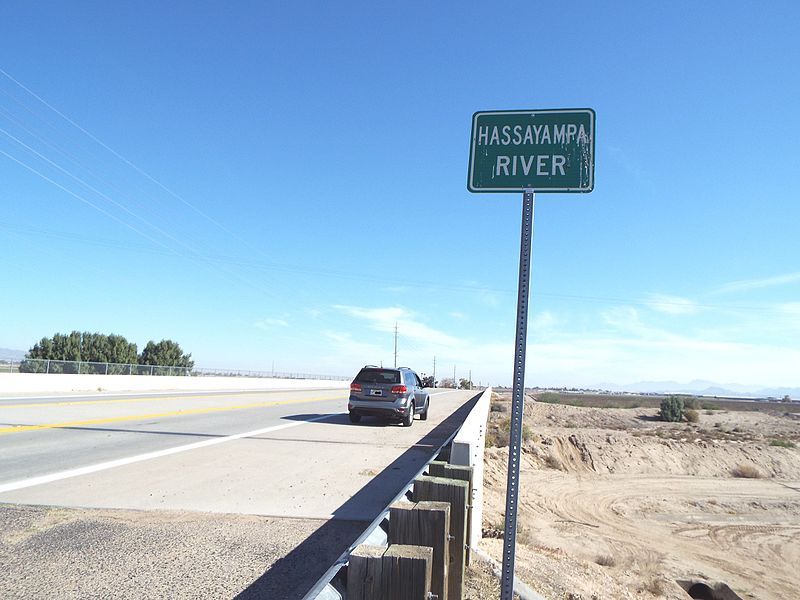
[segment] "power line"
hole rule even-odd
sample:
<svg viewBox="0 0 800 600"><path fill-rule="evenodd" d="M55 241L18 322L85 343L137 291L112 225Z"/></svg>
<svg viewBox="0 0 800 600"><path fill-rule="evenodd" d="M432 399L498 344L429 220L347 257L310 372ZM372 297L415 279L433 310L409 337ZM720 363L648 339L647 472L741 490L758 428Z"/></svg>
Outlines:
<svg viewBox="0 0 800 600"><path fill-rule="evenodd" d="M0 149L0 153L41 178L74 197L85 204L138 234L139 235L169 250L173 250L170 247L164 244L159 240L145 233L109 212L58 183L32 167L19 160L13 156Z"/></svg>
<svg viewBox="0 0 800 600"><path fill-rule="evenodd" d="M182 255L171 247L165 244L160 240L144 232L76 193L43 174L39 171L1 149L0 153L41 178L87 205L141 236L166 249L172 254L181 258L187 258L196 262L201 265L205 265L212 264L198 257ZM237 275L226 271L219 267L215 267L219 270L227 277L244 284L249 287L267 295L272 295L271 293L255 285L249 280L242 278Z"/></svg>
<svg viewBox="0 0 800 600"><path fill-rule="evenodd" d="M163 184L158 180L126 158L76 122L53 106L0 67L0 73L6 77L51 110L130 167L201 216L251 249L262 254L260 249L254 247L241 237L198 208L193 204Z"/></svg>
<svg viewBox="0 0 800 600"><path fill-rule="evenodd" d="M0 128L0 133L2 133L35 155L63 173L75 180L89 190L93 192L125 212L187 249L194 254L196 250L153 223L144 218L132 211L128 208L86 182L82 179L43 155L33 148L29 146L2 128Z"/></svg>

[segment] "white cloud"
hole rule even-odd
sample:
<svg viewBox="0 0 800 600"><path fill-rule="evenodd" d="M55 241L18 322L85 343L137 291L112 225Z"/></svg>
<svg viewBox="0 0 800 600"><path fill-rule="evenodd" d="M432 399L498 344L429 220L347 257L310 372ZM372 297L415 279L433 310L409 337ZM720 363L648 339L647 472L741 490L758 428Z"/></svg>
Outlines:
<svg viewBox="0 0 800 600"><path fill-rule="evenodd" d="M275 327L288 327L288 322L283 319L279 318L262 318L255 322L254 325L256 327L263 330L267 330L271 329Z"/></svg>
<svg viewBox="0 0 800 600"><path fill-rule="evenodd" d="M768 315L751 313L747 322L734 315L736 327L728 321L708 323L695 330L664 328L655 325L656 315L647 308L612 307L595 315L568 321L547 311L532 315L529 321L526 385L584 386L592 387L604 382L621 384L645 380L689 381L698 379L768 386L799 386L800 376L795 366L800 363L800 350L789 345L785 332L800 320L800 303L789 303L773 308ZM346 360L349 369L366 364L392 364L395 322L400 334L398 362L430 374L435 355L438 378L452 375L453 364L462 378L472 369L474 381L509 385L512 379L514 342L512 329L476 336L473 328L453 327L454 334L424 323L412 311L400 306L370 308L351 306L334 306L343 323L337 330L326 332L319 351L329 354L327 365ZM779 321L784 329L770 336L761 335L765 326ZM567 323L579 329L566 329Z"/></svg>
<svg viewBox="0 0 800 600"><path fill-rule="evenodd" d="M648 306L652 309L659 312L671 315L685 315L698 313L700 309L696 302L682 297L672 295L660 294L649 294Z"/></svg>
<svg viewBox="0 0 800 600"><path fill-rule="evenodd" d="M385 332L393 332L396 324L399 331L404 338L409 338L413 341L432 346L457 347L463 342L455 337L446 333L432 328L425 324L415 320L413 313L402 307L370 308L338 305L333 307L350 316L367 321L373 329Z"/></svg>
<svg viewBox="0 0 800 600"><path fill-rule="evenodd" d="M645 380L671 380L686 381L701 379L770 385L797 386L800 380L792 367L800 362L800 350L788 347L703 340L684 337L667 340L615 337L572 337L553 343L531 343L528 352L528 384L533 385L595 385L604 381L626 382Z"/></svg>
<svg viewBox="0 0 800 600"><path fill-rule="evenodd" d="M723 294L746 291L789 284L791 283L800 282L800 272L794 272L777 276L734 281L716 288L710 293L717 294Z"/></svg>
<svg viewBox="0 0 800 600"><path fill-rule="evenodd" d="M558 324L558 319L549 311L543 311L535 314L529 321L530 328L534 331L542 331L551 329Z"/></svg>
<svg viewBox="0 0 800 600"><path fill-rule="evenodd" d="M791 303L786 303L779 305L779 310L785 314L793 317L800 318L800 302L795 302Z"/></svg>

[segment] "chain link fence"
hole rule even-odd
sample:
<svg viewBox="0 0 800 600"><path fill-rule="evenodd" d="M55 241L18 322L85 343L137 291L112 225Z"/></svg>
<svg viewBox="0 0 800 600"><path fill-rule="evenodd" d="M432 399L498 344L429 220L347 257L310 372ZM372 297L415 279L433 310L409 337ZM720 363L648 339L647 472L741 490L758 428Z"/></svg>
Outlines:
<svg viewBox="0 0 800 600"><path fill-rule="evenodd" d="M328 375L294 372L259 371L204 368L192 368L176 366L165 366L79 361L70 361L39 359L24 359L20 361L8 361L0 362L0 373L80 374L109 375L179 376L214 376L326 380L347 381L350 377L334 375Z"/></svg>

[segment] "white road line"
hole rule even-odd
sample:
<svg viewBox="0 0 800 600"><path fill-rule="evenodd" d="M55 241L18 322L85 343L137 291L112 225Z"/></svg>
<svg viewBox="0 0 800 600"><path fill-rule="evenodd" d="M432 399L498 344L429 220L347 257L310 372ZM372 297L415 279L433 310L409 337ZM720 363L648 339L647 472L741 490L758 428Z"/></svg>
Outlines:
<svg viewBox="0 0 800 600"><path fill-rule="evenodd" d="M241 439L279 430L285 429L328 418L333 415L324 415L302 421L287 423L224 437L189 444L110 461L18 481L0 485L0 493L22 489L110 469L188 451Z"/></svg>

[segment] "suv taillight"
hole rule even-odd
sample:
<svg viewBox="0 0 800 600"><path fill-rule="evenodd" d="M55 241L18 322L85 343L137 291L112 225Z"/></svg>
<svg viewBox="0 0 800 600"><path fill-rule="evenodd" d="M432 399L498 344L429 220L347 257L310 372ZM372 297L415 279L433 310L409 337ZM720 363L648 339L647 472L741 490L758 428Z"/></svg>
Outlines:
<svg viewBox="0 0 800 600"><path fill-rule="evenodd" d="M350 384L350 391L353 392L361 392L363 387L359 384L354 382Z"/></svg>
<svg viewBox="0 0 800 600"><path fill-rule="evenodd" d="M391 389L391 393L396 394L402 394L406 393L408 389L407 386L403 385L396 385L398 386L393 386Z"/></svg>

